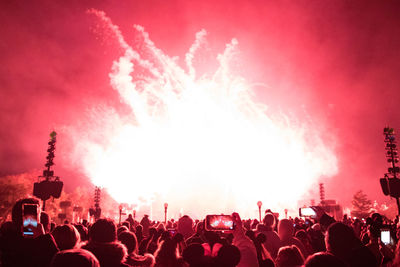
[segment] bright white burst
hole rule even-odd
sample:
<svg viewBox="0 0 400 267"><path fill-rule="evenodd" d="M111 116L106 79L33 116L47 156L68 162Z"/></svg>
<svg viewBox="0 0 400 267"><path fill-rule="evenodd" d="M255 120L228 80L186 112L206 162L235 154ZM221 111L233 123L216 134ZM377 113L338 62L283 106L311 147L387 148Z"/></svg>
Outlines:
<svg viewBox="0 0 400 267"><path fill-rule="evenodd" d="M333 176L337 171L337 160L333 152L307 123L299 123L281 114L270 115L265 106L254 99L252 89L245 79L234 73L237 40L233 40L218 57L218 69L211 75L197 76L194 62L197 52L204 47L206 34L204 30L198 33L194 43L185 57L186 69L179 67L175 58L170 58L155 46L141 26L135 26L135 49L126 42L118 28L102 12L91 10L100 20L101 31L117 41L124 54L118 60L114 61L110 75L111 85L119 94L123 102L131 108L131 114L121 115L110 108L96 109L92 114L97 126L91 126L87 135L76 141L76 156L80 159L85 172L95 184L107 188L110 194L119 202L140 204L144 201L155 201L155 218L162 218L162 203L169 202L169 214L176 216L182 210L187 214L197 217L212 213L229 213L236 210L244 217L256 215L258 199L264 203L263 207L277 210L296 207L298 200L323 176Z"/></svg>

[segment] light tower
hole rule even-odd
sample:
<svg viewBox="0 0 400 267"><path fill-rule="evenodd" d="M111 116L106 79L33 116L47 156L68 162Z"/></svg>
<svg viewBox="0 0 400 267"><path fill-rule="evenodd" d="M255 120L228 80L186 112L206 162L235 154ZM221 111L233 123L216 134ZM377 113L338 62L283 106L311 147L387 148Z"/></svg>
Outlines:
<svg viewBox="0 0 400 267"><path fill-rule="evenodd" d="M101 214L100 202L101 192L101 188L97 186L95 187L94 202L94 208L90 208L89 211L90 216L94 216L95 220L97 220L100 218Z"/></svg>
<svg viewBox="0 0 400 267"><path fill-rule="evenodd" d="M325 192L324 185L325 184L321 183L319 185L320 196L320 200L321 206L324 206L325 204Z"/></svg>
<svg viewBox="0 0 400 267"><path fill-rule="evenodd" d="M400 216L400 204L399 200L400 194L400 178L399 180L400 172L400 168L395 165L399 162L399 158L397 148L394 128L389 127L385 127L383 133L385 137L384 141L386 145L385 144L386 155L387 161L390 165L388 169L388 172L384 174L384 178L380 178L380 182L384 195L388 195L395 198L398 208L398 213Z"/></svg>
<svg viewBox="0 0 400 267"><path fill-rule="evenodd" d="M50 132L50 140L48 143L48 148L47 150L48 154L46 158L47 160L45 166L47 168L43 171L43 175L38 177L38 182L34 183L33 194L35 196L42 200L43 202L42 210L44 211L46 202L51 196L55 198L59 198L61 194L63 186L63 182L60 181L58 176L54 176L54 172L51 167L55 164L53 161L55 157L54 151L55 153L56 135L57 135L55 131Z"/></svg>

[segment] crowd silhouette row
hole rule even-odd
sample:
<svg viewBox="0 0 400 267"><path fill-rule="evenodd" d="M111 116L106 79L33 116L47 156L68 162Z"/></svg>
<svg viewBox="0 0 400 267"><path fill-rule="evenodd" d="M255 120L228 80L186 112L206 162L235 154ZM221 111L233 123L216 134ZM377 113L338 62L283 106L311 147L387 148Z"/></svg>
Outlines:
<svg viewBox="0 0 400 267"><path fill-rule="evenodd" d="M255 220L242 220L237 212L232 214L232 219L236 227L231 231L210 231L205 229L203 220L194 220L185 215L176 221L172 219L166 222L152 222L146 214L140 221L136 221L130 214L125 221L117 225L112 219L102 218L91 224L85 221L79 224L65 223L57 226L45 212L40 212L40 222L33 229L32 236L25 237L22 230L22 208L24 204L40 204L36 198L25 198L16 202L12 211L12 221L4 222L1 227L0 238L1 267L35 266L40 267L119 267L140 266L181 267L186 266L195 267L234 266L247 267L268 266L287 267L304 266L308 267L353 266L400 266L400 249L397 243L399 237L397 221L391 221L376 213L365 219L358 219L345 217L340 221L336 221L321 209L316 207L316 218L293 218L279 220L270 210L266 210L262 222ZM382 229L388 229L391 235L391 242L384 244L380 238Z"/></svg>

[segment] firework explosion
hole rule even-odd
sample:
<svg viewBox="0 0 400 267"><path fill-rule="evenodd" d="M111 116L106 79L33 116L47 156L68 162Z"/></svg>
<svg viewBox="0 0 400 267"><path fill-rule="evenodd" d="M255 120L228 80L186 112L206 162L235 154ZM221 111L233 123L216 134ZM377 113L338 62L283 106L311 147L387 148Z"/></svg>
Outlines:
<svg viewBox="0 0 400 267"><path fill-rule="evenodd" d="M109 107L97 108L91 112L92 121L86 135L76 138L74 158L79 160L84 171L94 184L105 188L119 202L139 204L155 202L161 213L155 216L162 218L162 203L169 202L169 214L176 216L180 211L196 217L211 213L228 213L234 210L240 212L242 216L255 216L257 209L256 204L259 199L264 203L264 207L279 210L296 207L299 201L320 178L334 175L337 171L337 159L331 147L324 143L317 128L309 121L302 122L281 113L272 115L265 105L256 101L251 85L238 72L244 65L237 60L238 42L234 38L226 47L222 54L217 56L217 70L199 75L196 68L196 58L207 45L205 30L200 31L185 57L185 68L180 67L177 58L171 58L158 49L141 26L134 26L136 40L132 46L128 44L119 30L102 11L90 10L98 19L97 30L103 35L116 41L123 54L119 59L114 61L110 75L111 87L117 91L124 105L129 107L129 114L122 114Z"/></svg>

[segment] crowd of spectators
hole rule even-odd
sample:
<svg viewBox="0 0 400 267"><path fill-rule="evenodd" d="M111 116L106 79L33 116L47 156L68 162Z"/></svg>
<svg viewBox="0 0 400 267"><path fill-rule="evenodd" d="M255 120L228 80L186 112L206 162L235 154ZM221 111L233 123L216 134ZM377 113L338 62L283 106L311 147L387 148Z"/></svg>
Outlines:
<svg viewBox="0 0 400 267"><path fill-rule="evenodd" d="M119 225L110 219L102 218L90 224L85 221L79 224L66 223L56 226L45 212L40 213L40 222L34 227L32 236L27 237L22 234L22 205L27 204L39 204L38 199L26 198L18 201L14 206L12 212L12 221L1 224L0 239L0 267L36 266L41 267L64 267L68 266L85 267L119 267L140 266L175 267L185 266L196 267L233 266L246 267L269 266L286 267L304 266L308 267L353 266L400 266L400 249L398 240L400 236L396 221L390 221L376 213L365 219L358 219L345 217L340 221L336 221L319 208L315 209L317 216L313 218L278 219L270 210L266 211L262 222L252 219L242 220L237 212L231 215L236 229L229 231L210 231L205 229L203 220L194 220L188 216L183 216L176 221L172 219L165 223L151 221L147 215L137 222L131 215ZM390 232L391 240L385 243L379 238L383 228Z"/></svg>

